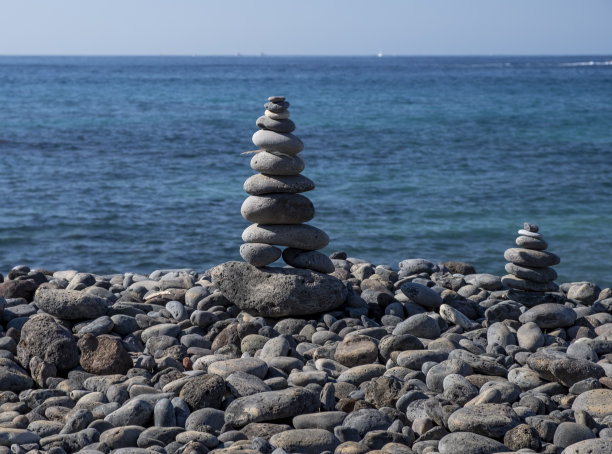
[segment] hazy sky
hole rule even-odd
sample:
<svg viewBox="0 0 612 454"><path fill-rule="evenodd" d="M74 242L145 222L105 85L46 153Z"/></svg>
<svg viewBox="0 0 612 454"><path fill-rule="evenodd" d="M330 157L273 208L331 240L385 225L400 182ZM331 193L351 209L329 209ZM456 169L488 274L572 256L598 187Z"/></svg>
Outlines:
<svg viewBox="0 0 612 454"><path fill-rule="evenodd" d="M0 54L23 55L70 54L153 54L179 54L222 55L267 53L271 55L340 54L364 55L377 53L411 55L512 54L612 54L612 0L309 0L293 1L215 0L0 0Z"/></svg>

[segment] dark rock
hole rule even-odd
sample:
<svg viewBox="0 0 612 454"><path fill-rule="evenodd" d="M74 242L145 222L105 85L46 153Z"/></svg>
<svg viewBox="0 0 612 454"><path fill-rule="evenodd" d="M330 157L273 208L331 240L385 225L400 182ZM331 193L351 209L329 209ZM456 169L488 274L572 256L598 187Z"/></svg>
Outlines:
<svg viewBox="0 0 612 454"><path fill-rule="evenodd" d="M134 366L131 357L124 347L120 340L116 337L108 335L102 335L97 337L91 334L86 334L79 340L78 345L81 351L80 365L88 372L99 375L124 374Z"/></svg>

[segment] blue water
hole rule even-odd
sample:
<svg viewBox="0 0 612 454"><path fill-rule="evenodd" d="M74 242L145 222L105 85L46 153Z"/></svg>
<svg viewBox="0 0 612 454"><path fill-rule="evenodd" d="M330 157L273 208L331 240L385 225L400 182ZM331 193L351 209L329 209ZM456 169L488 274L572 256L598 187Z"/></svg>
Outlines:
<svg viewBox="0 0 612 454"><path fill-rule="evenodd" d="M0 57L0 271L5 273L14 265L99 272L147 271L168 267L193 267L200 270L238 257L241 231L249 224L238 213L245 195L241 183L253 173L244 152L255 148L249 141L268 95L287 95L299 137L304 141L305 174L316 182L317 190L308 193L318 212L312 223L329 233L332 243L323 251L345 250L349 255L395 266L403 258L468 261L480 272L503 274L503 250L514 245L517 230L525 220L539 224L551 251L561 256L558 281L592 280L603 286L612 286L612 65L610 56L569 57L356 58L342 57Z"/></svg>

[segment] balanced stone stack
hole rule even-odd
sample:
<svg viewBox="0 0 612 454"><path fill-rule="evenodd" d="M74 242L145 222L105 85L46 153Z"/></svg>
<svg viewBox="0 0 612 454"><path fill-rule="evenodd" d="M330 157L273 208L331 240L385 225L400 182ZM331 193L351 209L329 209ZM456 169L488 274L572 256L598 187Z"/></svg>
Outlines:
<svg viewBox="0 0 612 454"><path fill-rule="evenodd" d="M242 234L243 244L240 249L240 254L245 261L254 266L261 267L271 264L281 257L289 265L295 268L303 268L324 273L334 272L334 266L327 256L317 251L328 244L329 238L325 232L305 223L313 219L315 212L312 202L300 193L312 190L315 186L311 180L300 174L304 168L304 162L299 154L304 148L302 141L292 133L295 128L294 122L289 119L289 104L281 95L268 98L265 114L256 120L256 125L260 128L252 137L253 143L259 148L251 160L251 167L259 173L248 178L244 184L244 191L251 195L242 203L241 214L246 220L253 223ZM276 246L285 246L284 252Z"/></svg>
<svg viewBox="0 0 612 454"><path fill-rule="evenodd" d="M506 263L505 270L510 273L502 278L502 283L506 286L517 290L529 292L553 292L558 290L558 286L553 282L557 277L557 273L550 267L560 263L560 258L556 255L545 250L548 246L536 224L525 223L524 228L518 231L519 235L516 240L517 248L511 248L505 251L504 256L510 263Z"/></svg>

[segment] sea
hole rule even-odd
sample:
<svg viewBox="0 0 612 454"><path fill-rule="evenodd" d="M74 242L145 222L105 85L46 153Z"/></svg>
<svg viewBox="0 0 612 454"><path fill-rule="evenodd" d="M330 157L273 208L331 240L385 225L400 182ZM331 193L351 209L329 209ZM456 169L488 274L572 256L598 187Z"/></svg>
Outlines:
<svg viewBox="0 0 612 454"><path fill-rule="evenodd" d="M307 165L303 173L316 183L316 189L306 194L314 203L317 215L310 223L326 231L332 240L323 252L345 251L350 256L397 268L399 260L410 258L468 261L479 272L504 275L504 251L512 246L524 221L538 224L550 250L561 257L558 283L589 280L604 288L612 285L612 56L568 56L406 57L385 55L356 57L198 56L170 57L0 57L0 272L6 274L14 265L101 273L133 272L148 273L156 269L191 268L201 271L228 260L240 260L241 232L249 224L240 216L244 181L255 172L249 166L252 137L268 96L285 95L305 149L301 154Z"/></svg>

